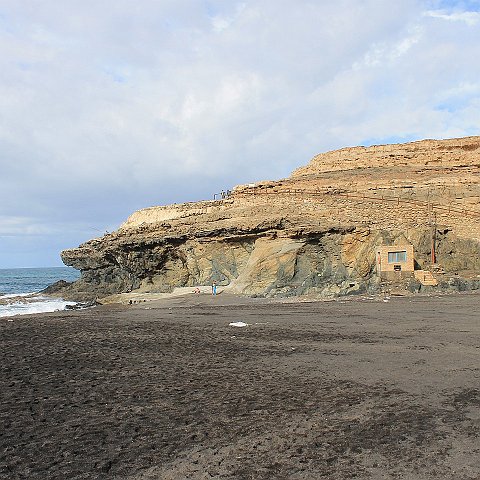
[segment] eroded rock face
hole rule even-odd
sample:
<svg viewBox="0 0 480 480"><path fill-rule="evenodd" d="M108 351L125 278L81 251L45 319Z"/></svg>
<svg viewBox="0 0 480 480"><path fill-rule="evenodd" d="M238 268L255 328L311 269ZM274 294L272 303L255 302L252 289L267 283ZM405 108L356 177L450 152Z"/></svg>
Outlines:
<svg viewBox="0 0 480 480"><path fill-rule="evenodd" d="M235 187L228 199L149 208L136 212L115 232L61 253L64 263L82 271L81 279L72 286L64 288L64 295L79 298L99 297L128 291L151 292L169 292L175 287L205 285L215 281L231 292L247 295L284 296L307 294L325 296L374 291L380 286L375 270L375 248L380 245L412 243L418 268L426 268L430 262L433 235L438 264L448 273L475 279L480 273L480 137L470 137L465 139L415 142L411 144L345 149L316 156L308 166L298 170L288 179Z"/></svg>

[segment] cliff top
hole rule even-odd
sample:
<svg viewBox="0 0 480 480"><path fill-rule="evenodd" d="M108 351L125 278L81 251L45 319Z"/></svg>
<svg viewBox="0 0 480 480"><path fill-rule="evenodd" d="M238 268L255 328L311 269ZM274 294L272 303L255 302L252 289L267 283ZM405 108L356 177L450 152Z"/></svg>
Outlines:
<svg viewBox="0 0 480 480"><path fill-rule="evenodd" d="M374 228L410 228L425 223L424 216L428 214L429 205L435 204L445 223L463 236L480 238L478 217L465 216L464 211L477 213L480 202L480 136L444 140L425 140L402 144L346 148L316 155L307 166L296 169L289 178L277 181L265 181L233 187L230 197L221 200L195 202L146 208L133 213L120 228L119 233L138 229L153 228L157 232L181 233L195 236L197 232L226 228L248 229L274 219L293 226L332 223L342 226L348 225L367 224ZM388 201L397 200L396 212L406 211L392 218ZM338 209L345 203L343 210Z"/></svg>
<svg viewBox="0 0 480 480"><path fill-rule="evenodd" d="M453 167L467 165L480 165L480 136L472 136L470 137L458 138L443 140L434 140L430 139L400 144L348 147L316 155L307 166L298 168L292 173L292 177L296 177L333 171L350 170L360 168L383 167L391 168L401 166L407 167L418 166L448 166Z"/></svg>

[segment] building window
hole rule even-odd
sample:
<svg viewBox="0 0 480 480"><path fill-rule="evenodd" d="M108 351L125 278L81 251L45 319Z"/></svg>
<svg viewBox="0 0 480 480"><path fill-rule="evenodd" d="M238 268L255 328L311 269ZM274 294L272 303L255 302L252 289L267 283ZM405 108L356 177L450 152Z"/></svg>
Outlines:
<svg viewBox="0 0 480 480"><path fill-rule="evenodd" d="M388 263L393 263L406 262L407 258L407 252L405 251L400 251L396 252L388 252Z"/></svg>

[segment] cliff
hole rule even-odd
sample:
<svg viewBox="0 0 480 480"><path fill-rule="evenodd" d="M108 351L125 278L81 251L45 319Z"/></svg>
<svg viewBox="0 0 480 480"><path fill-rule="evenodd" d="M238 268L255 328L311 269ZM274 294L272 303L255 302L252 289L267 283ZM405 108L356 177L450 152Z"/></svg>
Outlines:
<svg viewBox="0 0 480 480"><path fill-rule="evenodd" d="M313 295L325 297L385 289L386 283L376 272L375 249L378 245L414 244L416 268L430 268L432 237L435 247L437 272L441 272L440 285L457 288L477 288L480 267L480 136L447 140L427 140L405 144L347 148L315 156L308 165L297 170L287 179L236 186L226 199L147 208L133 213L117 231L61 253L63 262L81 271L81 279L63 291L64 295L78 298L99 297L122 292L170 292L174 287L206 285L214 281L232 293L267 296ZM412 277L403 281L405 288L416 289L423 288Z"/></svg>

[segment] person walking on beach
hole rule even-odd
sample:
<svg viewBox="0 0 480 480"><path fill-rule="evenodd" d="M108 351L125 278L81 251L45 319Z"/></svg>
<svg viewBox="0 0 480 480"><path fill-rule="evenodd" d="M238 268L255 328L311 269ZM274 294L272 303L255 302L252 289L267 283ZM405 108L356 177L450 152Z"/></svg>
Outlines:
<svg viewBox="0 0 480 480"><path fill-rule="evenodd" d="M217 293L217 287L216 282L213 282L212 285L212 295L216 295Z"/></svg>

